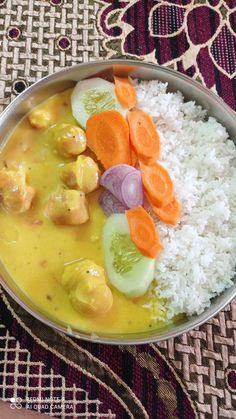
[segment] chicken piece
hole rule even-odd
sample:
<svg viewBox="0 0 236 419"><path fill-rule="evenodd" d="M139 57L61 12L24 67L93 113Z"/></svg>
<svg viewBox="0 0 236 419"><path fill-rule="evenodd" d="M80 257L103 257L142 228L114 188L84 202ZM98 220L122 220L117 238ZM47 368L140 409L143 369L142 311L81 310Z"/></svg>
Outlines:
<svg viewBox="0 0 236 419"><path fill-rule="evenodd" d="M29 186L26 185L25 189L21 189L15 190L13 187L11 190L7 190L3 195L3 200L2 202L4 207L8 212L17 213L22 213L27 211L30 207L33 200L35 196L35 191L33 187Z"/></svg>
<svg viewBox="0 0 236 419"><path fill-rule="evenodd" d="M6 168L0 169L0 193L2 204L6 211L13 213L22 213L26 211L30 208L32 202L35 195L35 190L31 186L27 185L26 180L25 171L21 168L17 170L9 170Z"/></svg>
<svg viewBox="0 0 236 419"><path fill-rule="evenodd" d="M72 225L77 225L85 223L89 218L89 214L88 203L86 198L83 192L74 190L64 190L62 189L52 195L48 202L47 207L47 214L55 224Z"/></svg>
<svg viewBox="0 0 236 419"><path fill-rule="evenodd" d="M75 309L85 314L103 315L109 311L113 303L113 296L111 291L106 282L104 269L92 261L87 259L83 259L75 263L66 266L62 276L61 283L65 289L69 294L69 298Z"/></svg>
<svg viewBox="0 0 236 419"><path fill-rule="evenodd" d="M49 127L49 126L51 123L51 116L50 112L45 109L35 109L28 115L28 119L32 127L38 129L43 129Z"/></svg>
<svg viewBox="0 0 236 419"><path fill-rule="evenodd" d="M92 261L88 259L81 259L76 262L68 265L67 264L64 270L61 282L64 288L68 291L76 287L79 279L86 280L91 277L95 277L102 282L106 282L105 278L104 269L100 266L96 264Z"/></svg>
<svg viewBox="0 0 236 419"><path fill-rule="evenodd" d="M70 188L75 189L77 188L76 171L76 162L71 162L73 163L68 163L63 166L61 173L61 180Z"/></svg>
<svg viewBox="0 0 236 419"><path fill-rule="evenodd" d="M82 155L78 156L76 162L66 164L62 170L62 174L61 177L63 181L67 186L78 189L82 191L86 194L93 191L97 189L99 185L99 178L100 172L98 166L91 157L86 156Z"/></svg>
<svg viewBox="0 0 236 419"><path fill-rule="evenodd" d="M86 149L86 139L85 132L79 127L74 125L68 124L61 124L57 129L57 133L55 139L57 147L59 154L63 157L68 158L79 155L81 153Z"/></svg>
<svg viewBox="0 0 236 419"><path fill-rule="evenodd" d="M100 172L98 166L91 157L83 156L78 156L76 161L75 163L76 179L77 187L81 190L86 194L93 191L97 189L99 185L99 178Z"/></svg>

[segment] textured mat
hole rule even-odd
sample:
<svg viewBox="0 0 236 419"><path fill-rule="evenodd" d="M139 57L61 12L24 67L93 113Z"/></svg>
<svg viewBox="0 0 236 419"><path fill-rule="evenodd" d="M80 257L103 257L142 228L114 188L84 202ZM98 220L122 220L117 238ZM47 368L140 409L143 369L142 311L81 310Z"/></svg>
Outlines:
<svg viewBox="0 0 236 419"><path fill-rule="evenodd" d="M236 305L235 301L211 321L193 331L178 338L157 344L135 347L108 347L77 341L54 332L31 317L2 292L0 303L0 398L9 402L13 409L23 406L61 418L175 418L236 418ZM146 0L66 1L0 0L0 108L4 108L13 97L35 81L64 67L95 59L126 57L136 58L169 66L197 79L217 93L235 110L236 104L236 0L203 0L195 1L187 0L165 1Z"/></svg>

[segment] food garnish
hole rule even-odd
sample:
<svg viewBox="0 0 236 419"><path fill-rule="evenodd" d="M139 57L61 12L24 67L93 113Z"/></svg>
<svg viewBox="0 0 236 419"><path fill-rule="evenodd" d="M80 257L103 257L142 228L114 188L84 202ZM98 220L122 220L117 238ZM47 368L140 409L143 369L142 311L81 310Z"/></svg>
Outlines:
<svg viewBox="0 0 236 419"><path fill-rule="evenodd" d="M132 149L132 145L130 146L131 160L131 166L136 167L136 166L138 163L138 159L136 154L133 148Z"/></svg>
<svg viewBox="0 0 236 419"><path fill-rule="evenodd" d="M131 240L132 240L142 254L143 255L150 258L156 258L159 254L163 247L162 247L158 233L157 229L151 216L146 212L144 208L140 206L126 211L127 218L129 227Z"/></svg>
<svg viewBox="0 0 236 419"><path fill-rule="evenodd" d="M141 175L140 171L135 169L134 171L126 175L122 183L121 188L122 194L122 198L125 204L128 208L134 208L138 206L143 204L143 189Z"/></svg>
<svg viewBox="0 0 236 419"><path fill-rule="evenodd" d="M173 183L170 176L168 172L160 163L156 162L150 165L145 165L140 162L140 166L141 170L143 184L146 192L151 203L155 206L162 207L168 205L171 201L173 199L174 189Z"/></svg>
<svg viewBox="0 0 236 419"><path fill-rule="evenodd" d="M130 173L135 171L135 168L129 165L125 164L116 164L118 165L114 165L105 171L102 175L100 179L100 185L102 186L112 193L119 201L125 205L125 203L122 197L122 184L126 176Z"/></svg>
<svg viewBox="0 0 236 419"><path fill-rule="evenodd" d="M72 108L72 112L74 117L83 128L85 128L88 119L93 115L106 111L111 110L115 110L122 113L124 115L126 114L126 110L121 106L116 96L114 83L112 83L100 78L92 78L78 82L76 86L73 91L71 98Z"/></svg>
<svg viewBox="0 0 236 419"><path fill-rule="evenodd" d="M145 112L139 109L135 109L131 111L127 115L129 126L130 134L130 138L131 144L139 160L143 161L145 164L149 164L153 163L160 158L160 139L158 134L154 123L151 117Z"/></svg>
<svg viewBox="0 0 236 419"><path fill-rule="evenodd" d="M117 164L130 164L131 162L128 124L126 120L119 112L111 110L99 113L92 116L88 119L86 126L87 143L89 147L95 154L97 158L101 162L105 169Z"/></svg>
<svg viewBox="0 0 236 419"><path fill-rule="evenodd" d="M107 205L108 213L114 209L112 213L118 213L117 208L121 208L122 210L136 207L143 204L143 189L141 176L140 171L136 169L131 166L123 164L118 164L120 165L115 165L105 171L102 176L99 183L111 193L103 195L101 202L102 206L106 206L106 199L109 201ZM113 195L115 199L112 199L111 194Z"/></svg>
<svg viewBox="0 0 236 419"><path fill-rule="evenodd" d="M152 206L153 211L158 218L165 223L173 225L175 225L179 222L181 210L181 206L180 202L175 198L177 197L173 197L172 201L168 204L167 205L162 207L158 207Z"/></svg>
<svg viewBox="0 0 236 419"><path fill-rule="evenodd" d="M148 258L142 255L139 250L130 238L130 231L126 215L124 214L112 214L107 220L103 232L103 244L105 260L105 267L110 283L121 292L125 294L128 297L136 297L144 295L153 279L154 273L155 259Z"/></svg>
<svg viewBox="0 0 236 419"><path fill-rule="evenodd" d="M122 106L126 108L131 109L136 106L137 100L137 95L134 87L133 84L130 79L126 77L122 77L114 76L115 84L115 92L118 99Z"/></svg>
<svg viewBox="0 0 236 419"><path fill-rule="evenodd" d="M124 213L127 208L127 207L120 202L112 193L107 190L104 190L101 194L99 198L99 203L103 210L106 215L108 216L112 214L119 213Z"/></svg>

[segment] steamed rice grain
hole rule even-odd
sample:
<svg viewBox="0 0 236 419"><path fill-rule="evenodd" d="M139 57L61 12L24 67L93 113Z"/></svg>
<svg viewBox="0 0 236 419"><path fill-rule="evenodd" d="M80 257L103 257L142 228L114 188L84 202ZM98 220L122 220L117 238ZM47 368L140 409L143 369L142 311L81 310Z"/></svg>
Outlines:
<svg viewBox="0 0 236 419"><path fill-rule="evenodd" d="M152 306L155 312L155 295L163 299L168 318L183 312L188 315L199 314L210 305L211 299L233 284L233 277L235 273L236 238L236 148L233 142L229 139L225 128L212 117L206 119L206 111L192 102L185 102L181 93L167 93L167 85L156 81L143 81L136 84L138 99L138 106L150 114L153 118L161 138L161 162L168 170L174 182L176 195L182 205L181 222L174 228L157 221L157 225L164 248L162 253L156 262L155 280L150 295L150 302L147 306Z"/></svg>

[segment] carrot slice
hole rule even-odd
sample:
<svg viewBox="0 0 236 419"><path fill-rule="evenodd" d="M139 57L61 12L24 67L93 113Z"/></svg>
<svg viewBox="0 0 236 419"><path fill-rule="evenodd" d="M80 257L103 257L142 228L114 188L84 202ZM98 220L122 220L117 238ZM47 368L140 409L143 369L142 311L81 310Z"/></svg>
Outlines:
<svg viewBox="0 0 236 419"><path fill-rule="evenodd" d="M151 165L147 166L140 162L140 166L141 170L143 184L149 199L152 205L159 207L163 207L169 204L173 198L174 190L173 183L166 169L160 164L156 162Z"/></svg>
<svg viewBox="0 0 236 419"><path fill-rule="evenodd" d="M155 162L160 156L160 139L155 127L155 125L152 119L148 114L143 111L139 109L135 109L135 110L128 112L128 120L130 131L130 138L132 146L137 154L138 158L146 164L150 164Z"/></svg>
<svg viewBox="0 0 236 419"><path fill-rule="evenodd" d="M123 65L119 64L114 64L116 65L112 65L112 67L114 75L116 75L122 77L129 77L127 76L137 68L133 65L126 65L128 64Z"/></svg>
<svg viewBox="0 0 236 419"><path fill-rule="evenodd" d="M136 165L138 160L136 155L133 149L131 147L131 164L134 168Z"/></svg>
<svg viewBox="0 0 236 419"><path fill-rule="evenodd" d="M125 77L120 77L114 76L115 84L115 92L119 101L121 105L129 109L133 108L136 104L137 100L137 97L135 89L132 83L129 78Z"/></svg>
<svg viewBox="0 0 236 419"><path fill-rule="evenodd" d="M162 249L162 247L158 233L153 220L151 216L146 212L144 208L140 206L126 211L126 214L129 226L131 239L143 255L152 258L156 258Z"/></svg>
<svg viewBox="0 0 236 419"><path fill-rule="evenodd" d="M178 222L180 217L181 209L181 205L179 201L178 201L175 196L170 203L165 206L160 208L153 206L152 207L153 210L160 220L167 224L176 225Z"/></svg>
<svg viewBox="0 0 236 419"><path fill-rule="evenodd" d="M88 147L93 151L106 169L114 165L122 163L127 164L131 163L130 149L128 124L126 120L119 112L111 110L96 114L89 118L86 125L86 134Z"/></svg>

